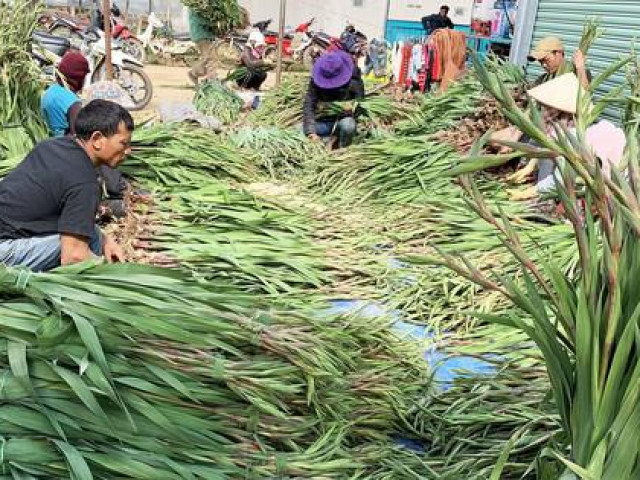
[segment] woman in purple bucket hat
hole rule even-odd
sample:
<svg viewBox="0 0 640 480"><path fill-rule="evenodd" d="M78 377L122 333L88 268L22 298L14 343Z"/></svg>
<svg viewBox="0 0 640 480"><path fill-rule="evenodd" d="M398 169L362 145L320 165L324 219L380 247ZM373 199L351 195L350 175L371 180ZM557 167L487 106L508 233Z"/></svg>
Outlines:
<svg viewBox="0 0 640 480"><path fill-rule="evenodd" d="M331 102L347 102L364 97L365 93L361 72L355 63L355 59L347 52L339 50L324 55L317 60L312 71L312 77L304 104L303 128L305 135L314 140L318 141L323 137L337 136L339 140L339 148L350 146L357 131L357 127L352 105L346 105L343 112L337 116L334 110L330 112L327 108Z"/></svg>

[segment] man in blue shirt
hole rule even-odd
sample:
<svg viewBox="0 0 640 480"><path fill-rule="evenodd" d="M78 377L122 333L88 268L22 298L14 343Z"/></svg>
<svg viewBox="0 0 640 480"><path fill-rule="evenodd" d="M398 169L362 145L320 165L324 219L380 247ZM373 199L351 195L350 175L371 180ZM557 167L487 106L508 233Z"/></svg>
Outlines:
<svg viewBox="0 0 640 480"><path fill-rule="evenodd" d="M82 54L76 51L69 51L63 57L58 67L57 82L51 85L45 92L42 99L41 107L44 118L49 128L50 135L54 137L63 136L70 133L74 134L75 119L82 106L78 93L82 90L86 77L90 70L88 62Z"/></svg>

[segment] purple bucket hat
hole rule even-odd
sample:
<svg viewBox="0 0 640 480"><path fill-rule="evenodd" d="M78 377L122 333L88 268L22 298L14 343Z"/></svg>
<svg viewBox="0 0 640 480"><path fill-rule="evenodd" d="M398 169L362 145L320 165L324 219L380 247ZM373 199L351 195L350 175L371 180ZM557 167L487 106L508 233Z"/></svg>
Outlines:
<svg viewBox="0 0 640 480"><path fill-rule="evenodd" d="M334 89L342 87L349 83L352 77L354 66L351 56L345 52L341 51L337 51L325 54L318 59L313 67L312 78L317 87L324 89Z"/></svg>

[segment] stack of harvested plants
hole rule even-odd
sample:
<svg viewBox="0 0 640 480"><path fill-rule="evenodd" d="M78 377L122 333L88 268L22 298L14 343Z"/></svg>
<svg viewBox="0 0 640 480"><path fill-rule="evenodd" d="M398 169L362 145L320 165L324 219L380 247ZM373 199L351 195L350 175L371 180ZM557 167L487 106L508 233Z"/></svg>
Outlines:
<svg viewBox="0 0 640 480"><path fill-rule="evenodd" d="M427 189L431 192L438 192L444 189L451 190L452 183L447 174L458 161L455 151L447 145L433 142L426 136L405 137L391 136L378 139L343 150L338 151L324 162L320 163L311 181L324 192L340 196L350 201L344 196L358 188L366 199L376 198L396 204L406 204L417 200L424 196Z"/></svg>
<svg viewBox="0 0 640 480"><path fill-rule="evenodd" d="M185 269L202 278L223 280L245 291L275 294L282 292L292 293L300 289L318 288L327 281L323 251L312 244L308 238L309 225L305 218L264 202L258 202L253 195L233 189L210 176L208 182L200 188L187 190L182 188L166 189L164 195L160 197L150 212L152 221L148 226L148 249L159 254L164 258L174 259Z"/></svg>
<svg viewBox="0 0 640 480"><path fill-rule="evenodd" d="M435 141L442 142L452 146L461 154L468 153L474 142L483 135L490 130L496 131L508 127L509 123L502 113L498 102L492 98L486 98L476 110L463 118L452 128L438 132L433 137ZM519 99L518 104L524 103L524 92L520 91L513 94Z"/></svg>
<svg viewBox="0 0 640 480"><path fill-rule="evenodd" d="M424 97L421 111L409 120L398 124L395 132L399 135L417 135L432 134L455 127L458 121L473 114L477 108L482 107L484 101L491 98L485 94L483 87L473 71L460 80L450 85L446 92L437 91L429 94ZM486 67L496 74L502 83L509 88L517 88L523 84L525 80L521 69L515 65L497 60L488 60Z"/></svg>
<svg viewBox="0 0 640 480"><path fill-rule="evenodd" d="M242 24L242 10L237 0L182 0L183 4L195 11L205 19L207 20L214 33L221 35L225 34Z"/></svg>
<svg viewBox="0 0 640 480"><path fill-rule="evenodd" d="M136 130L133 141L133 152L120 168L123 172L149 188L163 188L167 186L186 187L191 185L200 186L207 183L209 176L236 181L246 181L254 176L254 170L252 166L237 149L209 130L193 126L181 127L161 125L153 128Z"/></svg>
<svg viewBox="0 0 640 480"><path fill-rule="evenodd" d="M19 0L13 2L0 2L0 76L1 80L0 85L0 176L5 175L30 149L34 143L46 137L46 130L40 115L40 103L42 88L39 78L39 72L31 57L29 49L33 32L36 28L39 11L31 2Z"/></svg>
<svg viewBox="0 0 640 480"><path fill-rule="evenodd" d="M301 122L303 105L310 79L308 75L291 75L286 77L278 87L270 91L264 98L259 108L251 114L250 119L251 123L267 126L292 127Z"/></svg>
<svg viewBox="0 0 640 480"><path fill-rule="evenodd" d="M47 274L33 274L20 270L0 269L0 286L5 300L1 307L0 353L2 444L1 468L15 478L141 478L272 478L279 477L334 478L357 476L367 467L357 451L368 444L391 446L403 414L424 392L426 378L418 353L391 333L388 321L354 317L344 320L285 312L277 314L224 283L196 282L172 270L136 265L81 265Z"/></svg>
<svg viewBox="0 0 640 480"><path fill-rule="evenodd" d="M302 169L308 163L314 159L323 155L326 151L322 144L312 142L304 136L300 129L288 128L268 127L245 127L230 135L229 140L231 144L241 149L256 160L258 166L272 177L289 176Z"/></svg>
<svg viewBox="0 0 640 480"><path fill-rule="evenodd" d="M244 105L244 101L232 90L217 80L210 80L200 85L197 90L193 101L196 109L205 115L213 117L226 125L233 123L238 119L240 112Z"/></svg>

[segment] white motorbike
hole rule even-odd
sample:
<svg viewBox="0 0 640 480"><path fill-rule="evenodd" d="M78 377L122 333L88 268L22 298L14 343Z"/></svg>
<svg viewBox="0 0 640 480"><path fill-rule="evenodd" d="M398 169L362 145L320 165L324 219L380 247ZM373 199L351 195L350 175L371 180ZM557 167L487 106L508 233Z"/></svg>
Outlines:
<svg viewBox="0 0 640 480"><path fill-rule="evenodd" d="M198 58L198 52L196 44L190 38L189 34L178 35L170 34L159 36L153 35L159 30L168 31L167 25L163 22L152 12L148 17L148 25L146 31L138 38L142 39L145 50L149 50L157 57L161 57L169 59L174 59L179 58L186 64L190 64L194 60Z"/></svg>
<svg viewBox="0 0 640 480"><path fill-rule="evenodd" d="M142 110L149 104L153 94L152 82L144 70L144 65L138 60L122 51L115 43L112 47L111 61L113 68L114 81L129 95L133 105L129 110ZM55 81L55 69L64 54L72 48L69 39L58 37L42 32L35 32L33 37L32 56L42 69L43 75L48 81ZM83 33L83 39L79 49L88 60L90 71L85 80L85 87L98 82L106 80L106 57L104 36L97 30L90 29Z"/></svg>

